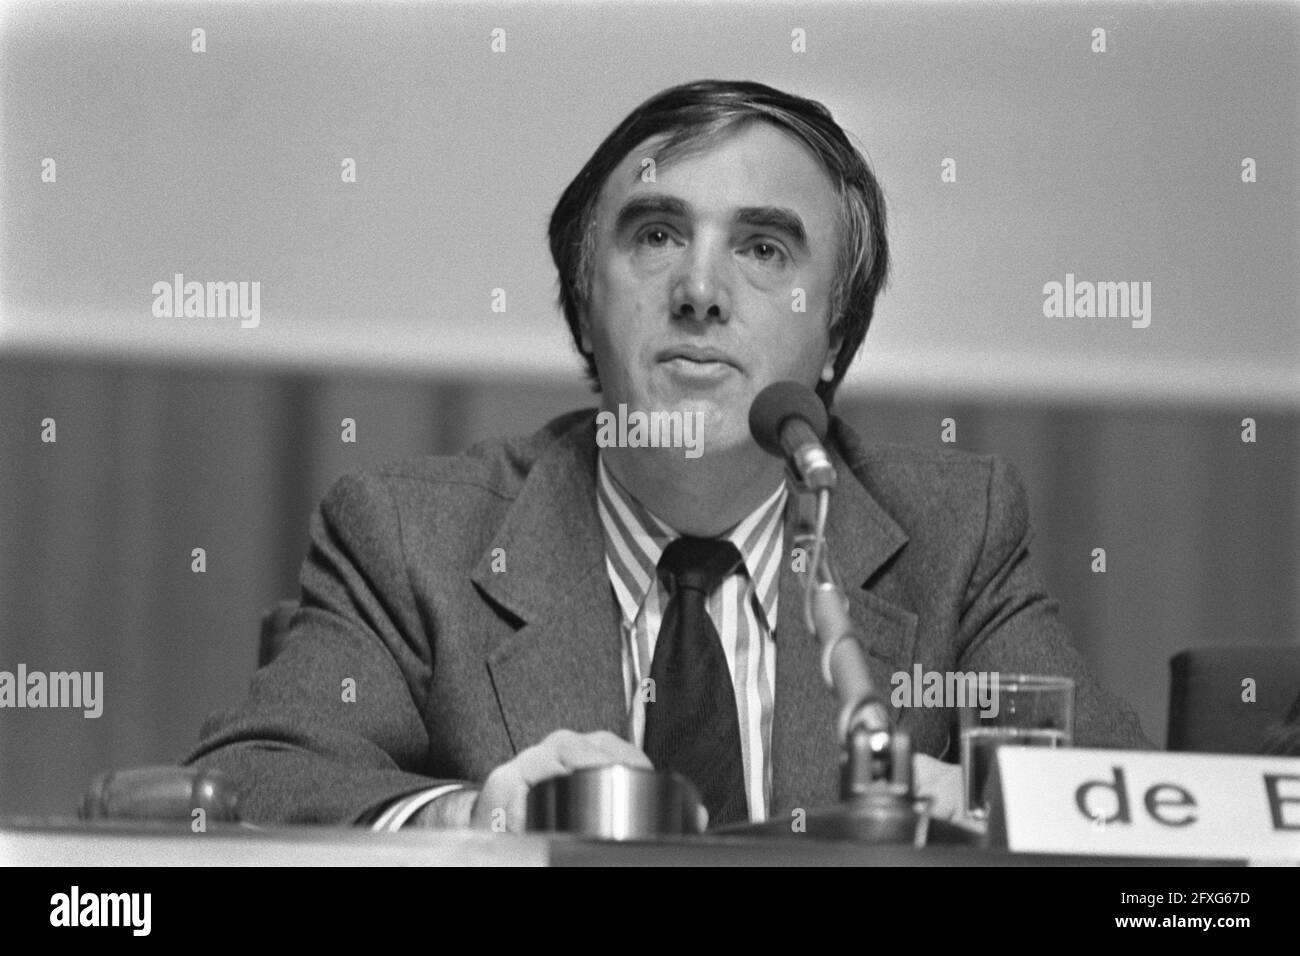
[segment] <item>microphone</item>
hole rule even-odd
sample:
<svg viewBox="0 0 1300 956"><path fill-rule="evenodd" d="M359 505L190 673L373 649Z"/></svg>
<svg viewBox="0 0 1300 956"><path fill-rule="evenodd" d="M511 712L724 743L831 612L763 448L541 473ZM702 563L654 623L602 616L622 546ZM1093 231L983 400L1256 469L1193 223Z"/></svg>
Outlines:
<svg viewBox="0 0 1300 956"><path fill-rule="evenodd" d="M899 833L908 832L917 816L911 805L911 739L905 730L894 726L888 708L876 692L857 627L849 612L849 602L832 568L825 549L825 527L836 474L822 441L829 421L825 407L812 390L794 381L781 381L762 389L750 407L749 422L752 437L764 450L787 461L797 480L817 497L817 520L811 534L813 555L804 591L805 622L821 647L821 675L840 705L838 732L844 746L841 770L841 798L881 819L895 821Z"/></svg>
<svg viewBox="0 0 1300 956"><path fill-rule="evenodd" d="M749 415L749 425L752 437L764 451L786 460L798 481L811 491L830 490L836 485L836 473L822 441L828 427L828 416L824 404L810 388L793 381L781 381L769 385L760 392L752 404Z"/></svg>

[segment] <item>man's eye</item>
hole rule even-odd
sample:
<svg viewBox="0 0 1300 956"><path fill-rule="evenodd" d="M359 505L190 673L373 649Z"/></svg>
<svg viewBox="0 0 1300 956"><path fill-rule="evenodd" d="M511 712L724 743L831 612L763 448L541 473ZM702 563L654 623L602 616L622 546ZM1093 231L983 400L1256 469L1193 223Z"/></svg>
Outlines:
<svg viewBox="0 0 1300 956"><path fill-rule="evenodd" d="M661 228L651 228L644 231L641 235L640 240L642 244L655 248L662 248L669 244L671 238L668 232Z"/></svg>
<svg viewBox="0 0 1300 956"><path fill-rule="evenodd" d="M764 241L754 242L749 248L749 251L758 262L777 265L783 265L787 258L785 252L775 243Z"/></svg>

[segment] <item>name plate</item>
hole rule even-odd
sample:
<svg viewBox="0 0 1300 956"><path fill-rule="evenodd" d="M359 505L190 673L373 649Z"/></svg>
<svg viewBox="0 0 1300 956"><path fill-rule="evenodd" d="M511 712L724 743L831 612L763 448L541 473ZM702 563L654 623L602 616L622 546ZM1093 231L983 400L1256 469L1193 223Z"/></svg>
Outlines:
<svg viewBox="0 0 1300 956"><path fill-rule="evenodd" d="M1020 852L1088 855L1217 858L1300 862L1300 758L1243 756L1089 749L1000 747L995 753L989 822L990 845Z"/></svg>

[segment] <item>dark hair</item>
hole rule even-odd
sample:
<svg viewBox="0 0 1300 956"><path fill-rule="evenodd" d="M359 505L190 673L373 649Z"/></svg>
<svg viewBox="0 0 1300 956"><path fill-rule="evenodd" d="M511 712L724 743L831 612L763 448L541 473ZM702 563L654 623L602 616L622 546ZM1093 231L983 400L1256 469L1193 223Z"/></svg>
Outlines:
<svg viewBox="0 0 1300 956"><path fill-rule="evenodd" d="M582 349L579 316L589 297L595 236L595 209L608 176L637 145L662 134L669 134L654 156L657 164L707 144L723 132L743 124L764 120L786 131L810 149L834 183L840 203L839 251L829 302L832 334L843 335L831 381L818 382L817 391L827 406L868 332L876 297L886 283L888 263L884 196L867 162L823 105L755 82L704 80L669 88L642 103L610 133L560 197L549 222L550 249L559 274L559 302L597 392L600 387L593 356Z"/></svg>

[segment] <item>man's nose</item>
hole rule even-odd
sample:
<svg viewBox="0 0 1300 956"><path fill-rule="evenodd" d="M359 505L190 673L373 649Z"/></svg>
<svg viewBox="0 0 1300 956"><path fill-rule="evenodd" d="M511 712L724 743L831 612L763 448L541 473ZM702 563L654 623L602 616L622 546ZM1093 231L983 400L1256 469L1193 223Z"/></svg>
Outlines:
<svg viewBox="0 0 1300 956"><path fill-rule="evenodd" d="M711 320L725 322L729 320L731 312L729 282L727 274L728 252L723 244L706 241L697 241L691 245L680 261L678 272L674 279L671 297L672 314L674 318L701 321Z"/></svg>

